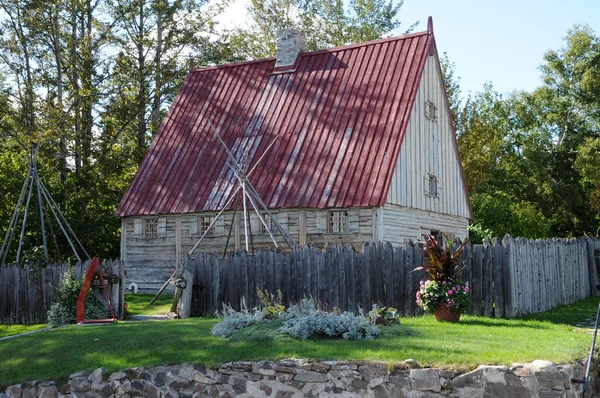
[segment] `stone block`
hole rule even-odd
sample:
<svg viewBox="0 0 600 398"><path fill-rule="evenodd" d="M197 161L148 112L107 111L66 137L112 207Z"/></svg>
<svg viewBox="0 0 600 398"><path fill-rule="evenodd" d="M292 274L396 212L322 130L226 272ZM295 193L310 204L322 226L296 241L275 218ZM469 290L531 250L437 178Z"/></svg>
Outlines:
<svg viewBox="0 0 600 398"><path fill-rule="evenodd" d="M507 397L526 397L531 395L531 390L529 389L525 380L511 373L507 373L505 376L506 384L505 389Z"/></svg>
<svg viewBox="0 0 600 398"><path fill-rule="evenodd" d="M69 383L71 392L78 393L82 393L90 391L91 387L91 382L88 380L86 375L84 379L84 377L76 378L71 379Z"/></svg>
<svg viewBox="0 0 600 398"><path fill-rule="evenodd" d="M433 369L430 368L426 369L412 369L409 376L412 388L417 390L424 391L428 391L441 392L441 387L439 373L439 369Z"/></svg>
<svg viewBox="0 0 600 398"><path fill-rule="evenodd" d="M92 382L93 383L102 383L104 379L105 368L99 368L95 370L88 376L88 380Z"/></svg>
<svg viewBox="0 0 600 398"><path fill-rule="evenodd" d="M197 382L209 385L216 384L216 382L215 380L211 378L198 373L197 373L194 378L194 381Z"/></svg>
<svg viewBox="0 0 600 398"><path fill-rule="evenodd" d="M364 380L360 380L354 379L356 380L352 380L351 385L354 388L358 390L366 389L368 386L368 382Z"/></svg>
<svg viewBox="0 0 600 398"><path fill-rule="evenodd" d="M106 383L99 391L101 396L105 398L109 397L110 396L114 393L114 389L112 387L110 383Z"/></svg>
<svg viewBox="0 0 600 398"><path fill-rule="evenodd" d="M252 367L252 373L259 374L265 376L274 376L276 373L275 369L276 364L272 362L266 361L261 361L254 363Z"/></svg>
<svg viewBox="0 0 600 398"><path fill-rule="evenodd" d="M70 379L79 378L83 378L83 377L87 378L90 375L91 371L87 370L78 372L75 373L70 375Z"/></svg>
<svg viewBox="0 0 600 398"><path fill-rule="evenodd" d="M302 382L315 383L323 383L327 381L327 375L325 374L308 370L298 369L296 374L294 380Z"/></svg>
<svg viewBox="0 0 600 398"><path fill-rule="evenodd" d="M110 381L115 380L121 380L127 378L127 374L124 372L115 372L110 375L108 380Z"/></svg>
<svg viewBox="0 0 600 398"><path fill-rule="evenodd" d="M295 374L289 373L277 373L275 376L275 380L280 381L278 382L283 382L291 380L293 380Z"/></svg>
<svg viewBox="0 0 600 398"><path fill-rule="evenodd" d="M116 389L115 391L117 395L119 395L128 394L131 389L131 381L127 380L124 380Z"/></svg>
<svg viewBox="0 0 600 398"><path fill-rule="evenodd" d="M264 396L270 397L273 392L273 387L269 384L266 382L261 382L260 385L259 389L266 395Z"/></svg>
<svg viewBox="0 0 600 398"><path fill-rule="evenodd" d="M252 362L248 361L238 361L232 363L232 369L240 371L248 371L248 372L252 371Z"/></svg>
<svg viewBox="0 0 600 398"><path fill-rule="evenodd" d="M410 380L409 373L407 372L397 372L389 376L390 383L396 386L401 387L405 387L410 388L411 384L410 385Z"/></svg>
<svg viewBox="0 0 600 398"><path fill-rule="evenodd" d="M479 388L483 387L483 368L479 368L475 370L465 374L460 375L451 380L448 384L448 388L454 389L455 388L461 389L466 387Z"/></svg>
<svg viewBox="0 0 600 398"><path fill-rule="evenodd" d="M318 362L314 364L313 364L311 370L322 373L326 373L329 371L330 367L329 365L322 363Z"/></svg>
<svg viewBox="0 0 600 398"><path fill-rule="evenodd" d="M28 388L23 388L21 397L24 398L36 398L37 396L37 390L35 387L32 387Z"/></svg>
<svg viewBox="0 0 600 398"><path fill-rule="evenodd" d="M179 377L189 381L193 381L197 372L195 368L193 367L188 365L181 368L178 375Z"/></svg>
<svg viewBox="0 0 600 398"><path fill-rule="evenodd" d="M382 376L387 375L387 369L385 365L375 364L367 365L359 366L358 370L366 381L370 381L375 378Z"/></svg>
<svg viewBox="0 0 600 398"><path fill-rule="evenodd" d="M246 380L239 378L232 378L230 381L230 385L233 390L237 395L244 394L246 391Z"/></svg>
<svg viewBox="0 0 600 398"><path fill-rule="evenodd" d="M56 387L54 386L40 386L38 390L38 398L57 398L58 396L58 391Z"/></svg>
<svg viewBox="0 0 600 398"><path fill-rule="evenodd" d="M278 364L274 367L274 369L276 372L285 373L296 374L296 368L294 367L285 366Z"/></svg>

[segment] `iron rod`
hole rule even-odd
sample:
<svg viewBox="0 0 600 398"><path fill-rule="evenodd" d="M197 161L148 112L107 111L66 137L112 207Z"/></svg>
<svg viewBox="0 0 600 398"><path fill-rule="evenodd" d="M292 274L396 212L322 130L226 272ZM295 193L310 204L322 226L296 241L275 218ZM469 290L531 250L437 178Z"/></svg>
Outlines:
<svg viewBox="0 0 600 398"><path fill-rule="evenodd" d="M600 315L600 304L599 304L596 318L594 334L587 365L585 377L584 382L583 394L583 398L585 398L587 388L589 379L589 375L591 370L594 350L599 325Z"/></svg>

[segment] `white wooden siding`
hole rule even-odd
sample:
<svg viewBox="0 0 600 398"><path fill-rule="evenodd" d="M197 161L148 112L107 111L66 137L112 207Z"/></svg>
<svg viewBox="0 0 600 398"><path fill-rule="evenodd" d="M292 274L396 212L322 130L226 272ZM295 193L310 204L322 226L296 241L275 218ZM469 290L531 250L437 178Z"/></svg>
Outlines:
<svg viewBox="0 0 600 398"><path fill-rule="evenodd" d="M433 230L440 231L445 233L452 237L457 237L463 239L468 236L467 228L468 224L468 218L444 214L439 214L428 211L390 204L386 204L378 213L382 218L382 240L388 241L394 245L402 245L405 239L410 239L414 240L421 239L423 234L428 234Z"/></svg>
<svg viewBox="0 0 600 398"><path fill-rule="evenodd" d="M386 202L407 207L466 218L470 217L469 204L461 173L460 162L454 140L454 135L442 83L442 78L437 55L428 56L399 156ZM425 117L426 100L433 102L437 108L437 121L432 121ZM429 173L437 176L437 196L433 197L428 195Z"/></svg>

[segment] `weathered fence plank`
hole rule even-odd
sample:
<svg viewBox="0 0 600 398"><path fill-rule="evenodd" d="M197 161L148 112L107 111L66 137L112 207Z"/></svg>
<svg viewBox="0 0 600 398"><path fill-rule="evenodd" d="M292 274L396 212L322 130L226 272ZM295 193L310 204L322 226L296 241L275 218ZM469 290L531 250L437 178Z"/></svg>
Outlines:
<svg viewBox="0 0 600 398"><path fill-rule="evenodd" d="M226 259L220 259L218 254L201 254L191 260L195 285L202 286L205 291L195 295L192 315L212 315L224 302L238 308L240 299L244 297L249 309L257 305L256 288L266 289L274 295L280 290L286 305L311 295L330 309L334 307L355 312L361 307L367 312L374 303L396 307L401 315L412 316L423 313L415 304L415 295L419 288L419 282L426 277L424 271L412 272L423 260L421 246L408 240L403 246L393 247L387 242L364 243L362 251L357 252L351 247L327 245L324 251L318 251L313 247L302 247L286 253L269 250L259 250L254 256L242 251L229 254ZM600 243L597 239L529 241L525 239L507 236L502 240L486 241L484 245L465 245L462 259L465 266L464 280L470 282L473 305L472 313L498 317L509 317L541 311L578 300L597 293L596 282L600 283L594 250L600 249ZM13 290L9 296L3 287L6 271L0 268L0 299L10 303L13 309L8 310L6 306L0 306L0 320L23 318L15 303L45 302L48 292L42 291L38 299L34 292L27 296L18 296ZM49 272L42 272L37 279L52 281L55 277Z"/></svg>
<svg viewBox="0 0 600 398"><path fill-rule="evenodd" d="M69 264L49 264L42 268L28 264L22 266L12 264L0 266L0 324L38 324L47 322L47 313L56 296L56 291L65 273L69 268ZM122 290L124 290L124 275L113 282L113 278L109 278L107 292L108 298L112 305L115 316L121 318L123 314L123 305ZM110 275L120 276L124 271L124 265L119 261L107 261L102 264L103 271ZM81 275L81 268L87 270L89 262L82 264L77 264L71 267L76 275Z"/></svg>

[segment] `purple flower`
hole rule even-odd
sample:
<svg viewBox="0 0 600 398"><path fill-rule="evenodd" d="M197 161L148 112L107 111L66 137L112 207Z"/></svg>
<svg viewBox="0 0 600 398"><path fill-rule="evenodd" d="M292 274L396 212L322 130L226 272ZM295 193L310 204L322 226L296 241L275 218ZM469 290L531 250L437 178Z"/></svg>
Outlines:
<svg viewBox="0 0 600 398"><path fill-rule="evenodd" d="M445 279L442 283L442 285L446 285L446 282Z"/></svg>
<svg viewBox="0 0 600 398"><path fill-rule="evenodd" d="M454 293L453 290L448 290L447 294L448 292L448 295L452 295Z"/></svg>
<svg viewBox="0 0 600 398"><path fill-rule="evenodd" d="M470 290L468 286L465 287L465 292L468 293L470 292Z"/></svg>

